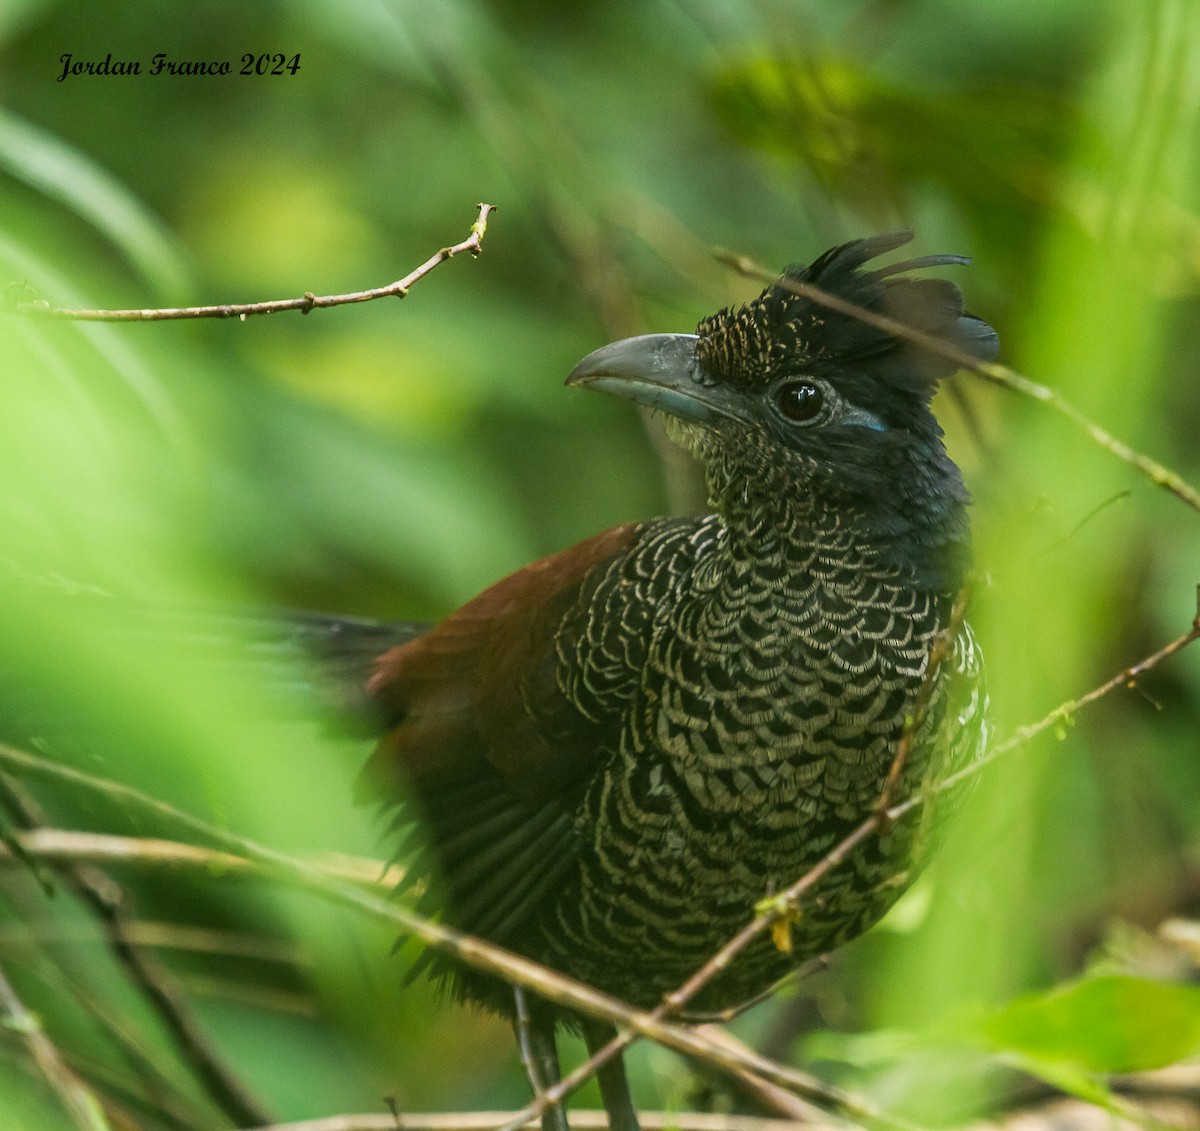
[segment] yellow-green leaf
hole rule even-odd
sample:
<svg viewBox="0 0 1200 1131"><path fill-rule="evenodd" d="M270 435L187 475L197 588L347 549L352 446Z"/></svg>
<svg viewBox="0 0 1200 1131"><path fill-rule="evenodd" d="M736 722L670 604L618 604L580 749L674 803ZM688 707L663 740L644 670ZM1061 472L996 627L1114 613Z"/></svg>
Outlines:
<svg viewBox="0 0 1200 1131"><path fill-rule="evenodd" d="M1093 1072L1129 1072L1158 1068L1200 1052L1200 988L1122 975L1107 975L1079 981L1045 994L1019 998L981 1022L982 1036L996 1049L1043 1061L1068 1062Z"/></svg>

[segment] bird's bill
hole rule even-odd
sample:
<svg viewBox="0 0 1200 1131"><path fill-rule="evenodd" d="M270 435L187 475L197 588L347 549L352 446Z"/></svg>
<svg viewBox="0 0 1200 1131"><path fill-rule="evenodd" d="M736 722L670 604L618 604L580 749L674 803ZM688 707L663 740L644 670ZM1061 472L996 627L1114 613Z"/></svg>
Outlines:
<svg viewBox="0 0 1200 1131"><path fill-rule="evenodd" d="M594 351L577 364L566 379L567 385L601 390L665 412L676 417L709 425L742 415L730 391L707 374L696 357L697 336L692 334L650 334L619 340Z"/></svg>

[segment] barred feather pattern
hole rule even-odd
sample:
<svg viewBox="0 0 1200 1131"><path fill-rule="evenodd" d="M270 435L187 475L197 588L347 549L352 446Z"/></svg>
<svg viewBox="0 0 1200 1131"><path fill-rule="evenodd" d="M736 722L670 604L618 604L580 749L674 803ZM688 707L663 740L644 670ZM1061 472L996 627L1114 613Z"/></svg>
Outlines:
<svg viewBox="0 0 1200 1131"><path fill-rule="evenodd" d="M865 818L878 800L907 717L924 679L930 647L949 616L953 594L922 592L905 584L899 571L876 557L844 519L832 512L815 528L810 515L799 530L763 523L738 531L720 516L647 523L630 555L612 563L559 633L559 677L563 692L590 718L622 716L624 723L603 770L593 777L573 817L578 860L524 934L521 948L549 965L642 1006L650 1006L694 972L713 951L753 919L757 902L794 882ZM785 955L764 937L708 987L696 1008L723 1008L761 993L801 959L845 943L875 922L904 890L926 852L927 822L919 817L867 842L813 891L792 931L793 952ZM965 625L938 671L925 722L917 735L899 788L903 793L968 763L981 748L985 716L978 649Z"/></svg>
<svg viewBox="0 0 1200 1131"><path fill-rule="evenodd" d="M455 615L429 658L470 656L465 683L433 696L412 651L399 650L393 667L394 752L429 775L417 781L431 847L417 874L442 866L445 915L456 924L638 1005L652 1007L753 919L759 902L796 882L863 821L879 801L906 724L928 679L929 698L897 788L901 797L965 765L983 749L987 717L979 651L968 626L960 625L937 672L928 672L930 649L948 623L969 557L968 495L929 404L954 362L796 294L787 281L812 283L982 358L994 357L996 332L964 309L961 291L947 280L907 278L906 272L964 261L956 256L928 256L866 272L863 263L908 241L912 233L894 232L836 247L744 305L701 321L692 347L645 356L646 372L624 394L665 409L668 435L691 451L705 471L714 513L704 517L647 521L530 567ZM914 877L930 847L934 808L927 806L860 846L807 894L785 955L764 935L717 975L692 1005L699 1011L728 1008L758 995L805 958L845 944L879 919ZM512 1012L508 986L432 958L460 996ZM631 342L616 356L608 346L583 376L627 376ZM819 399L815 416L791 415L778 396L800 383ZM477 618L494 615L513 647L492 650ZM453 738L446 759L429 758L430 735ZM476 658L494 655L512 664L489 672ZM664 358L683 357L681 371L663 375Z"/></svg>

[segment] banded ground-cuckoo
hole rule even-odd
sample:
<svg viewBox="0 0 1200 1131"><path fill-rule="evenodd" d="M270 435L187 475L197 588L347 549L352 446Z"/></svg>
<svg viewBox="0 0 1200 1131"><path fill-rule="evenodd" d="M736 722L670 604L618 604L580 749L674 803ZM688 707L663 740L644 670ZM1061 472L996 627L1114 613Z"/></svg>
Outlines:
<svg viewBox="0 0 1200 1131"><path fill-rule="evenodd" d="M429 896L446 921L642 1007L654 1006L754 917L756 905L803 875L875 807L926 676L931 645L948 624L970 553L966 492L929 405L938 382L957 367L940 354L795 293L802 281L985 360L998 348L994 330L965 311L956 285L912 273L968 261L938 254L869 270L867 263L911 239L904 230L845 244L785 274L750 304L705 318L693 334L649 335L607 345L584 359L566 380L662 410L670 435L696 457L706 474L711 513L621 525L510 575L430 629L317 615L293 621L289 640L312 650L333 696L369 712L384 733L362 776L363 795L398 810L396 823L420 829L412 876L431 879ZM787 955L762 936L691 1003L698 1011L729 1007L759 995L803 959L846 943L879 919L915 872L926 837L914 819L864 843L810 893ZM975 757L984 728L979 655L969 628L962 624L924 694L928 701L898 788L909 791ZM556 1077L555 1025L580 1026L592 1046L612 1032L531 999L523 1034L537 1087ZM462 998L516 1017L512 987L435 955L424 963ZM637 1121L619 1059L599 1075L612 1127L632 1131ZM565 1129L562 1111L552 1109L545 1126Z"/></svg>
<svg viewBox="0 0 1200 1131"><path fill-rule="evenodd" d="M942 356L794 293L788 282L806 282L986 360L997 351L995 331L965 311L955 284L909 273L968 261L938 254L868 271L866 262L907 242L912 233L896 232L835 247L808 266L793 266L754 302L704 319L695 333L650 335L612 343L583 359L566 380L662 410L670 435L698 459L706 475L712 513L623 525L533 564L494 585L427 633L377 658L367 688L386 715L388 730L363 773L364 792L387 801L414 796L426 846L419 871L441 874L443 912L452 923L636 1004L652 1007L752 918L758 902L796 880L872 810L926 673L930 646L948 621L969 557L967 494L929 405L938 381L958 367ZM811 894L787 955L763 937L708 985L695 1007L727 1007L760 993L802 959L838 946L874 924L900 894L920 855L915 822L866 843ZM974 757L982 740L980 657L965 624L939 669L900 786L909 789ZM461 997L513 1015L512 988L436 957L431 963ZM548 1083L557 1072L553 1040L556 1014L531 1002L529 1040ZM600 1076L613 1127L637 1127L619 1061ZM590 1045L603 1038L604 1026L586 1025Z"/></svg>

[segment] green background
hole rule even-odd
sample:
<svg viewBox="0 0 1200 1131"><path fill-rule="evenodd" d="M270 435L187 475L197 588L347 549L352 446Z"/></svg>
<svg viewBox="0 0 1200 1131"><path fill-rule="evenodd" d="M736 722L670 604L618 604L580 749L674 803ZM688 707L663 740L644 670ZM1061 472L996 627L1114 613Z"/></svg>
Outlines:
<svg viewBox="0 0 1200 1131"><path fill-rule="evenodd" d="M354 777L370 745L297 722L266 722L236 665L180 666L166 639L115 640L71 600L29 603L30 578L62 578L140 603L293 606L434 619L507 572L612 524L702 502L692 473L630 407L561 387L574 362L601 343L633 332L691 330L700 317L758 290L711 256L721 246L777 269L843 240L902 225L917 230L913 253L966 252L976 263L953 274L1002 337L1002 361L1057 390L1124 441L1200 481L1200 169L1200 13L1188 0L876 0L872 2L341 2L177 3L0 0L0 282L8 299L108 307L251 301L383 286L467 234L481 199L498 206L480 259L448 262L399 300L259 319L117 326L0 319L0 640L8 667L35 673L65 724L53 755L289 852L386 855L376 819L350 802ZM985 1024L978 1016L1092 969L1147 976L1169 986L1190 967L1157 933L1164 920L1196 913L1200 889L1200 650L1193 649L997 765L962 811L940 860L888 922L801 989L738 1022L743 1038L920 1119L955 1121L1007 1101L1014 1053L1094 1072L1131 1062L1045 1036L1090 1015L1074 1002ZM403 984L387 928L275 884L142 867L114 870L212 1042L279 1119L366 1111L509 1109L528 1096L506 1028ZM988 656L995 734L1004 737L1188 630L1200 579L1200 517L1043 405L961 375L939 397L938 411L973 492L980 583L971 614ZM62 888L49 900L23 867L0 871L0 968L78 1074L143 1127L223 1126L106 950L93 918ZM17 1030L0 1031L0 1105L15 1128L67 1126ZM639 1103L648 1108L745 1102L661 1050L640 1048L632 1060ZM54 824L138 837L164 831L145 813L60 784L36 789ZM300 55L294 76L150 76L153 55L239 64L243 53ZM64 55L142 61L140 76L60 76ZM1170 1031L1159 1063L1191 1051L1194 1035L1149 993L1141 1004Z"/></svg>

